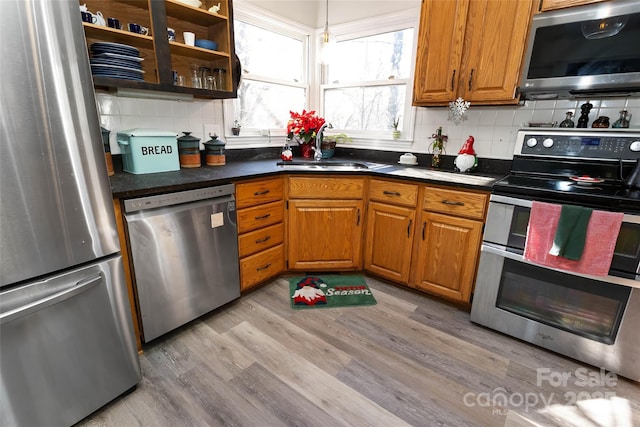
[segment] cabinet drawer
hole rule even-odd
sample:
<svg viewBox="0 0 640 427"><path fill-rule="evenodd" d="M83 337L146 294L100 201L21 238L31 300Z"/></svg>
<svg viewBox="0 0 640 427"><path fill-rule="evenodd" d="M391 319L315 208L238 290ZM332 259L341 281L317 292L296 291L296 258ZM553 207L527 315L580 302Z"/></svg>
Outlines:
<svg viewBox="0 0 640 427"><path fill-rule="evenodd" d="M284 268L284 245L281 244L277 246L255 254L240 260L241 290L245 290L256 284L281 273Z"/></svg>
<svg viewBox="0 0 640 427"><path fill-rule="evenodd" d="M241 183L236 184L236 191L237 207L240 208L248 207L276 201L283 199L283 191L282 178L275 178L251 182Z"/></svg>
<svg viewBox="0 0 640 427"><path fill-rule="evenodd" d="M318 176L320 177L289 177L289 198L328 199L362 199L364 192L364 178L347 178Z"/></svg>
<svg viewBox="0 0 640 427"><path fill-rule="evenodd" d="M239 243L239 255L241 258L279 244L283 242L284 232L284 228L282 223L280 223L275 225L260 229L244 234L240 235L238 239Z"/></svg>
<svg viewBox="0 0 640 427"><path fill-rule="evenodd" d="M486 194L472 193L462 191L436 188L426 187L425 192L423 208L425 210L444 213L458 216L476 219L484 219L485 211L488 196Z"/></svg>
<svg viewBox="0 0 640 427"><path fill-rule="evenodd" d="M282 201L278 201L273 203L242 209L238 209L237 213L238 227L238 232L240 234L270 225L282 222L284 214Z"/></svg>
<svg viewBox="0 0 640 427"><path fill-rule="evenodd" d="M417 203L418 186L413 184L407 184L396 182L373 179L370 181L369 194L369 199L372 200L398 205L415 207Z"/></svg>

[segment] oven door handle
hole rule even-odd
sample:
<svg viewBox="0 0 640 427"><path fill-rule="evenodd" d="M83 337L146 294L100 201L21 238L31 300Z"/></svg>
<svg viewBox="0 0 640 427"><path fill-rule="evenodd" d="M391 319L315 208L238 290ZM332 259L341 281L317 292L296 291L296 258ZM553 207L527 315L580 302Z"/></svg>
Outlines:
<svg viewBox="0 0 640 427"><path fill-rule="evenodd" d="M518 206L522 207L531 208L533 201L531 200L520 199L501 195L492 194L490 197L490 202L495 202L510 205Z"/></svg>
<svg viewBox="0 0 640 427"><path fill-rule="evenodd" d="M518 262L540 267L560 272L568 275L581 277L597 281L611 283L638 288L640 288L640 281L631 279L608 275L606 276L597 276L584 274L555 268L546 266L524 259L523 255L505 250L503 247L485 242L481 245L481 251L489 253Z"/></svg>

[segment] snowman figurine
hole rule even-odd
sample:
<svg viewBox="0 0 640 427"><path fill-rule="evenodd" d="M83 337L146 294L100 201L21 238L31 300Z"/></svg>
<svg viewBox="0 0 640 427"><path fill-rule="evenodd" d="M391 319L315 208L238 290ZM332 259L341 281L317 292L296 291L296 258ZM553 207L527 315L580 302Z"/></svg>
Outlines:
<svg viewBox="0 0 640 427"><path fill-rule="evenodd" d="M473 136L469 136L469 137L463 145L454 161L456 171L463 172L469 172L474 170L477 166L477 157L475 152L473 148L474 138Z"/></svg>

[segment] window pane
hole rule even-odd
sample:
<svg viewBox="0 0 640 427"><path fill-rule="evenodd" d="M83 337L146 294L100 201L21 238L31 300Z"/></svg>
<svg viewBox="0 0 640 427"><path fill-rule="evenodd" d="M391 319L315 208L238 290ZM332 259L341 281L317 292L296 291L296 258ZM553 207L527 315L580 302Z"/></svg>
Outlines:
<svg viewBox="0 0 640 427"><path fill-rule="evenodd" d="M414 32L412 28L339 42L334 45L334 50L331 55L329 70L329 82L337 82L341 83L359 81L384 80L388 79L392 76L396 78L409 78L411 74L411 61L413 49L413 36Z"/></svg>
<svg viewBox="0 0 640 427"><path fill-rule="evenodd" d="M290 116L289 111L302 111L305 104L305 90L302 88L279 85L243 79L238 90L238 98L234 99L235 119L239 120L243 127L256 129L285 128Z"/></svg>
<svg viewBox="0 0 640 427"><path fill-rule="evenodd" d="M338 129L349 130L383 131L390 129L394 118L401 116L404 109L406 90L406 85L391 85L389 86L378 86L347 88L328 89L324 91L324 103L325 119L330 122ZM402 117L399 126L402 128Z"/></svg>
<svg viewBox="0 0 640 427"><path fill-rule="evenodd" d="M236 52L241 61L244 70L252 74L289 81L303 82L303 64L304 46L302 41L286 36L240 21L235 20L234 27Z"/></svg>

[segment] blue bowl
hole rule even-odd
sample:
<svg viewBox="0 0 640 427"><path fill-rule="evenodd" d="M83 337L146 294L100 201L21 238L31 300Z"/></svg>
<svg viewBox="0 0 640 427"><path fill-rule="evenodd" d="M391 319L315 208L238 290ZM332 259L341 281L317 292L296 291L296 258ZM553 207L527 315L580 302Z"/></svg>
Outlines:
<svg viewBox="0 0 640 427"><path fill-rule="evenodd" d="M195 46L211 50L217 50L218 46L217 42L209 40L203 39L197 39L195 42Z"/></svg>

